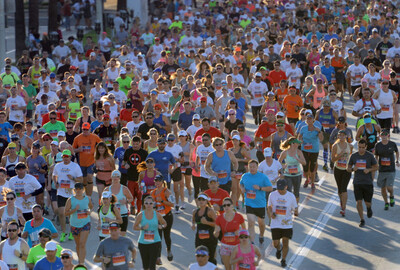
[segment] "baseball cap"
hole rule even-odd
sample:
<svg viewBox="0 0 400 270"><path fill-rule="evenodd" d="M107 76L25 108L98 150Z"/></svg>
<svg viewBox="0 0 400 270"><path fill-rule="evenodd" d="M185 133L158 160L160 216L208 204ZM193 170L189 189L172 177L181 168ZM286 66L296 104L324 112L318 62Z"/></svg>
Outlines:
<svg viewBox="0 0 400 270"><path fill-rule="evenodd" d="M125 69L121 69L120 74L127 74Z"/></svg>
<svg viewBox="0 0 400 270"><path fill-rule="evenodd" d="M240 230L239 235L239 236L244 235L249 236L249 231L247 230Z"/></svg>
<svg viewBox="0 0 400 270"><path fill-rule="evenodd" d="M25 163L21 162L18 162L15 167L15 169L26 169L27 168Z"/></svg>
<svg viewBox="0 0 400 270"><path fill-rule="evenodd" d="M109 228L112 229L116 229L120 228L120 224L115 221L113 221L109 223Z"/></svg>
<svg viewBox="0 0 400 270"><path fill-rule="evenodd" d="M82 124L82 130L89 130L90 128L90 123L86 122Z"/></svg>
<svg viewBox="0 0 400 270"><path fill-rule="evenodd" d="M61 251L61 255L66 254L64 255L69 255L71 258L73 255L73 254L71 250L69 249L64 249Z"/></svg>
<svg viewBox="0 0 400 270"><path fill-rule="evenodd" d="M184 136L187 136L187 132L185 130L181 130L180 132L179 130L178 137Z"/></svg>
<svg viewBox="0 0 400 270"><path fill-rule="evenodd" d="M66 136L65 132L63 131L59 131L57 135L58 136L64 136L62 137Z"/></svg>
<svg viewBox="0 0 400 270"><path fill-rule="evenodd" d="M255 75L255 77L262 77L261 73L259 72L258 71Z"/></svg>
<svg viewBox="0 0 400 270"><path fill-rule="evenodd" d="M285 117L285 115L282 111L278 111L280 112L276 113L276 116Z"/></svg>
<svg viewBox="0 0 400 270"><path fill-rule="evenodd" d="M111 105L110 102L106 101L102 104L105 106L105 105L109 105L110 106Z"/></svg>
<svg viewBox="0 0 400 270"><path fill-rule="evenodd" d="M207 97L204 97L204 96L200 98L200 101L207 101Z"/></svg>
<svg viewBox="0 0 400 270"><path fill-rule="evenodd" d="M46 243L45 248L45 252L50 251L56 251L57 249L57 243L53 241L50 241Z"/></svg>
<svg viewBox="0 0 400 270"><path fill-rule="evenodd" d="M71 156L72 154L70 150L66 149L62 151L62 155L65 156Z"/></svg>
<svg viewBox="0 0 400 270"><path fill-rule="evenodd" d="M103 191L102 196L102 198L111 198L112 197L112 193L109 191Z"/></svg>
<svg viewBox="0 0 400 270"><path fill-rule="evenodd" d="M155 181L164 181L164 179L162 175L157 175L154 180Z"/></svg>
<svg viewBox="0 0 400 270"><path fill-rule="evenodd" d="M193 117L193 119L200 120L200 115L198 114L194 114Z"/></svg>
<svg viewBox="0 0 400 270"><path fill-rule="evenodd" d="M166 141L166 140L163 136L161 139L160 137L157 141L158 144L163 143L167 142Z"/></svg>
<svg viewBox="0 0 400 270"><path fill-rule="evenodd" d="M346 121L344 116L340 116L338 119L338 122L344 123Z"/></svg>
<svg viewBox="0 0 400 270"><path fill-rule="evenodd" d="M213 181L218 182L218 178L215 176L211 176L208 180L209 183Z"/></svg>
<svg viewBox="0 0 400 270"><path fill-rule="evenodd" d="M121 172L118 170L114 170L111 175L111 177L121 177Z"/></svg>
<svg viewBox="0 0 400 270"><path fill-rule="evenodd" d="M46 87L44 86L48 87L49 85L49 83L45 81L44 83L43 81L43 87Z"/></svg>
<svg viewBox="0 0 400 270"><path fill-rule="evenodd" d="M8 148L16 148L16 144L13 142L12 142L8 144Z"/></svg>
<svg viewBox="0 0 400 270"><path fill-rule="evenodd" d="M74 188L77 189L83 189L84 187L83 183L77 182L76 184L75 182Z"/></svg>
<svg viewBox="0 0 400 270"><path fill-rule="evenodd" d="M41 146L39 142L35 142L37 143L33 143L32 146L34 148L38 148L39 150Z"/></svg>
<svg viewBox="0 0 400 270"><path fill-rule="evenodd" d="M209 199L209 197L205 194L200 194L198 197L198 199L202 198L208 201Z"/></svg>
<svg viewBox="0 0 400 270"><path fill-rule="evenodd" d="M51 232L48 228L43 228L39 231L38 235L40 236L44 236L52 238L51 237L52 233Z"/></svg>
<svg viewBox="0 0 400 270"><path fill-rule="evenodd" d="M96 56L96 53L95 52L91 52L90 55L91 56Z"/></svg>
<svg viewBox="0 0 400 270"><path fill-rule="evenodd" d="M50 75L50 78L55 78L56 76L56 74L52 72Z"/></svg>
<svg viewBox="0 0 400 270"><path fill-rule="evenodd" d="M280 190L284 190L284 189L287 185L286 180L284 179L279 179L277 182L277 189Z"/></svg>
<svg viewBox="0 0 400 270"><path fill-rule="evenodd" d="M241 139L239 135L234 135L232 138L232 140L236 140L235 139L240 141Z"/></svg>
<svg viewBox="0 0 400 270"><path fill-rule="evenodd" d="M103 117L103 119L110 119L110 115L108 114L104 114Z"/></svg>
<svg viewBox="0 0 400 270"><path fill-rule="evenodd" d="M331 101L327 99L325 101L324 99L323 105L326 106L331 106Z"/></svg>
<svg viewBox="0 0 400 270"><path fill-rule="evenodd" d="M148 76L149 74L148 70L143 70L142 72L142 76Z"/></svg>
<svg viewBox="0 0 400 270"><path fill-rule="evenodd" d="M273 156L272 155L272 149L269 147L268 147L264 149L264 156L267 157Z"/></svg>

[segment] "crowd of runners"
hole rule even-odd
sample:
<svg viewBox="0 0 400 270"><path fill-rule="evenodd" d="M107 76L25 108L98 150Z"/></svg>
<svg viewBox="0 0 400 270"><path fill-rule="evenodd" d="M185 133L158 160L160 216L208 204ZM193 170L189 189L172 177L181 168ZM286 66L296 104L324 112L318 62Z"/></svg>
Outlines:
<svg viewBox="0 0 400 270"><path fill-rule="evenodd" d="M400 40L399 11L393 3L385 1L213 1L160 1L159 12L146 23L135 20L129 23L117 12L112 29L97 36L87 36L82 40L64 36L60 29L57 44L51 44L48 37L31 31L28 38L28 48L19 59L5 58L5 68L0 73L0 167L1 269L86 269L85 260L101 264L104 269L153 268L162 264L161 255L165 248L168 261L174 261L172 243L174 222L192 203L197 206L190 221L195 235L185 248L193 250L197 260L188 269L217 269L217 259L228 269L255 269L263 258L260 249L265 237L271 238L281 265L285 267L295 216L297 216L301 189L316 189L319 165L336 180L340 204L340 215L346 217L347 189L351 177L361 226L365 227L364 204L367 218L373 217L373 208L387 210L395 205L393 186L399 161L399 151L390 134L399 133L400 89ZM66 1L60 1L67 29L72 14L77 26L82 16L89 27L88 12L94 8L91 1ZM98 232L99 242L94 258L85 255L90 230ZM375 177L385 205L371 206ZM140 231L137 247L126 234L131 230ZM62 248L64 241L75 241L74 251ZM356 125L348 125L350 114L357 118ZM134 266L139 255L143 264ZM78 265L72 264L76 252ZM134 216L134 224L129 223L129 216Z"/></svg>

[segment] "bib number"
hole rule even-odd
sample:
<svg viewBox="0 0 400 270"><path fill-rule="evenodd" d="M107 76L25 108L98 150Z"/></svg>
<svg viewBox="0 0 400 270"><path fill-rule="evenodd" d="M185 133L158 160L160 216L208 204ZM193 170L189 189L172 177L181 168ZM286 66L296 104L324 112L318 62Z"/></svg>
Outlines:
<svg viewBox="0 0 400 270"><path fill-rule="evenodd" d="M256 197L256 192L252 190L248 190L246 193L246 197L249 199L255 199Z"/></svg>
<svg viewBox="0 0 400 270"><path fill-rule="evenodd" d="M210 238L209 231L207 230L199 230L198 235L199 239L208 239Z"/></svg>

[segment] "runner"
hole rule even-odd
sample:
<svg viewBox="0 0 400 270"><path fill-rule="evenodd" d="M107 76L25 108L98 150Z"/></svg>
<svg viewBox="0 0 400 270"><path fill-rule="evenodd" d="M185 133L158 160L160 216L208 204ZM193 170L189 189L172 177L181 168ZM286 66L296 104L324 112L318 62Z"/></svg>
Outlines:
<svg viewBox="0 0 400 270"><path fill-rule="evenodd" d="M29 251L29 247L26 241L19 237L18 236L20 232L19 225L17 221L12 221L7 224L7 231L8 239L3 240L0 244L0 255L3 259L10 269L14 269L23 270L27 268L25 263L27 259Z"/></svg>
<svg viewBox="0 0 400 270"><path fill-rule="evenodd" d="M233 250L231 254L230 263L232 265L236 265L236 269L246 269L255 270L259 264L261 260L262 256L260 251L258 247L251 243L249 235L249 231L245 230L241 230L239 233L239 238L240 242ZM255 258L257 255L257 259Z"/></svg>
<svg viewBox="0 0 400 270"><path fill-rule="evenodd" d="M96 180L96 184L99 194L102 194L103 190L111 184L111 174L115 167L115 161L111 153L111 149L107 146L105 142L100 142L96 145L95 152L95 164Z"/></svg>
<svg viewBox="0 0 400 270"><path fill-rule="evenodd" d="M97 229L99 232L99 237L100 241L110 236L110 224L115 221L120 225L122 221L121 215L118 208L114 205L118 202L116 196L109 191L103 191L101 198L101 203L98 210L99 221L98 222Z"/></svg>
<svg viewBox="0 0 400 270"><path fill-rule="evenodd" d="M218 269L217 266L209 261L209 252L207 247L203 245L197 247L195 253L197 262L189 265L189 270L216 270Z"/></svg>
<svg viewBox="0 0 400 270"><path fill-rule="evenodd" d="M21 209L16 207L15 205L16 197L15 193L7 188L3 188L3 192L1 193L4 197L6 201L6 205L0 208L1 228L2 228L1 235L1 240L3 240L7 239L7 224L14 220L14 221L18 221L23 225L25 225L25 220L23 217L22 211Z"/></svg>

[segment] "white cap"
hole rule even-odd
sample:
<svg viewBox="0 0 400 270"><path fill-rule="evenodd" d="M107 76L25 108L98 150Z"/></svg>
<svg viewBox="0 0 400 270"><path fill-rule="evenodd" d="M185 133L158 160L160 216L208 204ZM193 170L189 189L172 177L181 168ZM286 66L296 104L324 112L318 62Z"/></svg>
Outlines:
<svg viewBox="0 0 400 270"><path fill-rule="evenodd" d="M95 52L91 52L90 55L91 56L96 56L96 53Z"/></svg>
<svg viewBox="0 0 400 270"><path fill-rule="evenodd" d="M262 60L258 57L257 57L253 60L256 61L260 61Z"/></svg>
<svg viewBox="0 0 400 270"><path fill-rule="evenodd" d="M178 137L183 136L187 136L187 132L185 130L181 130L180 132L179 130Z"/></svg>
<svg viewBox="0 0 400 270"><path fill-rule="evenodd" d="M200 120L200 115L198 114L194 114L193 116L193 120L194 119Z"/></svg>
<svg viewBox="0 0 400 270"><path fill-rule="evenodd" d="M264 156L267 157L273 156L272 155L272 149L269 147L268 147L264 149Z"/></svg>
<svg viewBox="0 0 400 270"><path fill-rule="evenodd" d="M51 143L51 145L59 146L57 145L59 145L58 141L53 140ZM58 134L58 136L59 136L59 135ZM65 136L65 135L64 134L64 136Z"/></svg>
<svg viewBox="0 0 400 270"><path fill-rule="evenodd" d="M179 16L175 16L174 19L175 20L179 20Z"/></svg>
<svg viewBox="0 0 400 270"><path fill-rule="evenodd" d="M234 135L232 138L233 141L235 139L240 141L241 139L239 135Z"/></svg>
<svg viewBox="0 0 400 270"><path fill-rule="evenodd" d="M285 114L281 111L280 111L275 115L278 116L285 117Z"/></svg>
<svg viewBox="0 0 400 270"><path fill-rule="evenodd" d="M149 74L148 70L143 70L142 72L142 76L148 76Z"/></svg>
<svg viewBox="0 0 400 270"><path fill-rule="evenodd" d="M57 249L57 243L53 241L50 241L46 243L45 248L45 252L48 251L56 251Z"/></svg>
<svg viewBox="0 0 400 270"><path fill-rule="evenodd" d="M59 131L57 135L58 136L64 136L62 137L66 136L65 132L63 131Z"/></svg>
<svg viewBox="0 0 400 270"><path fill-rule="evenodd" d="M120 74L127 74L125 69L121 69L120 72Z"/></svg>
<svg viewBox="0 0 400 270"><path fill-rule="evenodd" d="M112 197L112 193L109 191L103 191L102 196L102 198L111 198Z"/></svg>
<svg viewBox="0 0 400 270"><path fill-rule="evenodd" d="M265 41L267 40L263 37L259 40L261 41Z"/></svg>
<svg viewBox="0 0 400 270"><path fill-rule="evenodd" d="M255 77L262 77L262 74L259 72L258 71L255 75Z"/></svg>
<svg viewBox="0 0 400 270"><path fill-rule="evenodd" d="M307 113L312 114L313 114L311 110L309 109L308 108L305 112L305 114L309 114Z"/></svg>
<svg viewBox="0 0 400 270"><path fill-rule="evenodd" d="M110 102L107 101L102 104L104 105L110 105Z"/></svg>
<svg viewBox="0 0 400 270"><path fill-rule="evenodd" d="M156 17L152 20L157 21L158 21L158 18Z"/></svg>
<svg viewBox="0 0 400 270"><path fill-rule="evenodd" d="M118 170L114 170L111 175L111 177L121 177L121 172Z"/></svg>

